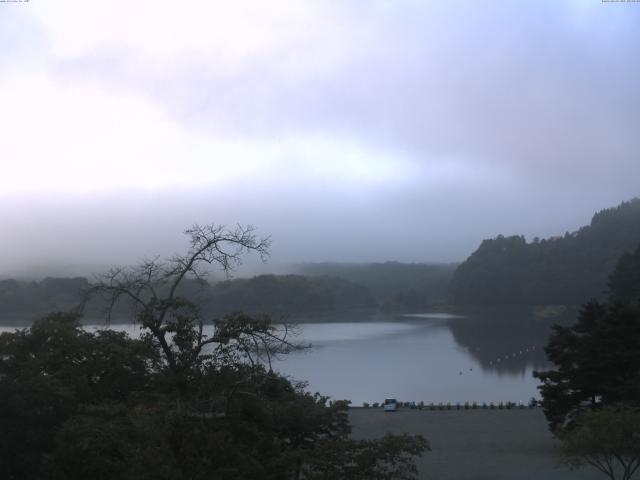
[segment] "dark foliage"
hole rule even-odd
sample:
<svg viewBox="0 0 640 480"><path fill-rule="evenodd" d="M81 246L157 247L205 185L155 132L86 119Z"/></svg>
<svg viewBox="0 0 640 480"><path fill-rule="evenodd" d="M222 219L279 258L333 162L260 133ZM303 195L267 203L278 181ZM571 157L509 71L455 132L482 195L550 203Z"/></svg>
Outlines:
<svg viewBox="0 0 640 480"><path fill-rule="evenodd" d="M44 316L47 312L69 310L80 303L82 291L89 286L88 280L82 277L70 278L48 278L38 282L23 282L11 279L0 281L0 315L4 319L11 320L13 324L18 320L30 321L34 318Z"/></svg>
<svg viewBox="0 0 640 480"><path fill-rule="evenodd" d="M587 298L604 298L608 279L621 255L635 249L640 242L640 199L634 199L619 206L595 214L590 225L563 236L529 242L520 236L505 237L501 235L494 239L483 241L479 248L464 262L458 267L451 282L450 293L452 300L458 305L579 305Z"/></svg>
<svg viewBox="0 0 640 480"><path fill-rule="evenodd" d="M433 264L387 262L358 264L342 263L322 263L302 264L299 268L303 274L313 276L329 276L342 278L366 287L378 303L382 305L383 310L390 311L416 311L442 304L446 301L449 282L458 264Z"/></svg>
<svg viewBox="0 0 640 480"><path fill-rule="evenodd" d="M625 253L619 260L613 273L609 279L609 296L612 302L628 304L640 304L640 244L634 253Z"/></svg>
<svg viewBox="0 0 640 480"><path fill-rule="evenodd" d="M10 479L41 478L43 459L56 445L55 437L58 430L85 405L109 403L131 404L135 395L148 389L151 381L150 369L158 360L156 353L141 341L128 339L124 334L111 331L91 333L81 330L76 316L67 314L53 314L33 325L30 329L0 335L0 456L0 477Z"/></svg>
<svg viewBox="0 0 640 480"><path fill-rule="evenodd" d="M640 406L640 321L640 310L634 307L618 305L608 306L593 301L582 307L576 324L570 327L555 326L546 351L549 358L556 366L555 370L534 373L543 383L541 389L544 410L553 431L571 425L574 418L582 411L605 405L627 404Z"/></svg>
<svg viewBox="0 0 640 480"><path fill-rule="evenodd" d="M251 312L269 312L275 315L296 315L344 312L358 310L371 311L377 307L367 288L341 278L321 276L317 277L306 277L298 275L262 275L251 278L230 280L211 284L188 278L181 282L177 293L197 305L203 313L209 316L221 316L229 312L240 310ZM0 281L0 323L4 320L13 324L21 320L27 323L49 311L69 311L81 304L82 294L90 285L87 279L81 277L72 279L60 278L48 278L39 282L20 282L13 280ZM109 304L93 302L84 309L85 317L101 317ZM126 319L129 311L127 305L119 304L112 310L112 320ZM161 287L160 292L166 293Z"/></svg>
<svg viewBox="0 0 640 480"><path fill-rule="evenodd" d="M235 315L216 325L208 351L200 351L196 340L198 328L187 315L175 321L173 332L183 339L173 346L173 366L150 335L141 340L130 340L125 334L109 331L88 332L81 329L76 316L56 313L24 330L0 335L0 478L25 480L45 478L66 479L289 479L322 478L327 452L335 452L335 479L376 478L414 478L413 458L429 447L421 437L386 437L379 441L354 441L350 437L346 402L329 402L327 398L311 394L257 362L259 352L248 350L248 346L275 331L266 320ZM190 330L195 336L188 340Z"/></svg>
<svg viewBox="0 0 640 480"><path fill-rule="evenodd" d="M609 407L598 410L585 412L576 419L576 428L563 432L558 436L562 442L562 462L574 468L589 465L595 468L611 480L631 480L640 465L640 412L636 409Z"/></svg>
<svg viewBox="0 0 640 480"><path fill-rule="evenodd" d="M324 276L308 277L297 275L262 275L247 279L240 279L217 283L211 289L211 302L207 308L211 313L219 314L231 311L242 310L248 312L271 312L277 314L292 314L342 312L357 309L374 309L375 304L368 290L364 287L340 278Z"/></svg>
<svg viewBox="0 0 640 480"><path fill-rule="evenodd" d="M429 447L421 437L387 437L379 441L352 441L347 416L347 402L328 402L328 398L311 394L271 370L271 359L299 347L290 341L288 327L273 325L268 317L232 313L206 330L201 313L193 303L179 295L186 279L203 282L206 264L216 264L227 273L246 251L267 255L269 240L255 238L252 227L195 226L185 232L191 241L188 252L163 261L147 260L135 267L111 269L87 290L88 299L99 295L108 307L108 319L122 300L129 304L142 331L140 341L112 331L83 331L75 314L53 314L24 330L0 335L0 478L11 480L62 479L163 479L182 480L215 479L301 479L322 478L322 459L336 444L341 446L333 479L414 479L413 457Z"/></svg>
<svg viewBox="0 0 640 480"><path fill-rule="evenodd" d="M640 267L640 248L633 254L626 254L621 257L610 279L609 303L605 304L594 301L585 304L580 311L577 322L571 327L554 326L554 331L545 350L549 358L555 365L557 369L533 374L543 382L541 389L544 410L552 430L558 431L566 427L571 428L578 415L583 411L608 406L640 407L640 306L638 302Z"/></svg>

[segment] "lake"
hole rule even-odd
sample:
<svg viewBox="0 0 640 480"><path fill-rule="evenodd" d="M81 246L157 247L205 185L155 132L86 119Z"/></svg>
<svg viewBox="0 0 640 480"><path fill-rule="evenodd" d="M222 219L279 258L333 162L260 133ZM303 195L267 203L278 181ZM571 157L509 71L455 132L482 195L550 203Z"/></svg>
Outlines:
<svg viewBox="0 0 640 480"><path fill-rule="evenodd" d="M482 312L464 316L445 314L418 314L399 316L375 316L366 321L328 321L298 324L298 341L313 344L311 349L290 354L274 362L274 368L295 380L308 381L308 390L339 399L349 399L354 404L380 402L386 397L395 397L401 401L448 402L526 402L532 397L539 398L538 383L532 376L533 370L548 368L543 349L547 341L551 322L519 313ZM111 327L137 335L138 326L124 324ZM0 331L12 331L13 327L0 327Z"/></svg>
<svg viewBox="0 0 640 480"><path fill-rule="evenodd" d="M290 355L278 363L276 368L295 379L306 379L309 383L309 389L339 399L349 399L355 404L380 402L386 397L395 397L402 401L447 402L526 402L532 397L540 397L537 390L538 382L532 376L533 370L547 368L543 349L548 333L548 325L507 325L502 321L487 322L479 326L480 318L458 318L435 314L421 317L399 317L391 321L302 324L300 339L311 342L313 348L307 352Z"/></svg>

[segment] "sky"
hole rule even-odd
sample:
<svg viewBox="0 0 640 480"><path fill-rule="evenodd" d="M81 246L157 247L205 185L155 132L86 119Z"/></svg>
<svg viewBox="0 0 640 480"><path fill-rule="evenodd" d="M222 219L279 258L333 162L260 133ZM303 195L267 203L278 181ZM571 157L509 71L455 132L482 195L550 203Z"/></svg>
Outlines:
<svg viewBox="0 0 640 480"><path fill-rule="evenodd" d="M183 252L186 246L182 231L195 223L251 224L274 241L269 268L306 261L377 261L436 262L462 261L486 238L514 234L544 237L565 233L588 223L594 212L640 195L640 3L593 0L453 0L441 1L411 0L131 1L35 0L0 4L0 275L81 273L107 265L132 263L142 258Z"/></svg>

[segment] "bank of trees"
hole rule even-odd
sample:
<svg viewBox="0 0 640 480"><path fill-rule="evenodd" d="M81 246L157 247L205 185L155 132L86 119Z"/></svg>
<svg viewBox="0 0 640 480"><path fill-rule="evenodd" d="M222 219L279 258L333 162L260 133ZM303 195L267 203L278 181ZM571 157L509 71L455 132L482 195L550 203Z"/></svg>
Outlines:
<svg viewBox="0 0 640 480"><path fill-rule="evenodd" d="M612 479L630 479L640 466L640 246L634 253L622 255L611 277L608 303L590 301L582 307L576 323L569 327L556 326L545 350L550 361L555 365L554 369L533 374L543 382L540 388L543 399L542 405L551 429L562 441L565 461L572 465L590 464Z"/></svg>
<svg viewBox="0 0 640 480"><path fill-rule="evenodd" d="M301 273L313 277L324 276L339 277L367 288L375 300L385 311L420 311L435 306L439 306L447 302L448 286L453 274L458 265L454 263L404 263L391 261L382 263L315 263L301 264L299 268Z"/></svg>
<svg viewBox="0 0 640 480"><path fill-rule="evenodd" d="M637 307L616 304L608 305L592 301L583 306L576 323L569 327L556 326L545 350L550 361L554 363L555 369L534 374L543 382L541 388L544 410L552 430L556 431L571 427L580 413L606 405L629 405L640 407L640 312Z"/></svg>
<svg viewBox="0 0 640 480"><path fill-rule="evenodd" d="M307 277L299 275L261 275L251 278L230 280L215 284L211 289L209 308L214 313L238 310L253 312L270 312L286 315L343 312L355 310L372 310L377 307L367 288L344 279L326 276Z"/></svg>
<svg viewBox="0 0 640 480"><path fill-rule="evenodd" d="M84 277L66 278L48 278L38 281L20 281L13 279L0 280L0 322L7 321L14 323L18 321L30 322L36 316L43 316L52 311L71 309L81 301L81 292L89 286L89 281Z"/></svg>
<svg viewBox="0 0 640 480"><path fill-rule="evenodd" d="M356 441L351 438L346 403L306 392L303 384L296 383L271 370L272 359L298 348L286 326L275 326L268 317L233 313L208 328L196 305L180 296L180 285L188 279L205 281L207 265L215 265L228 272L247 251L267 255L269 239L257 239L251 228L195 227L187 232L191 243L188 252L165 261L146 261L131 269L113 269L87 290L88 299L100 297L111 310L126 301L141 328L140 340L111 330L91 332L81 328L77 313L53 314L18 332L0 334L0 477L11 480L52 479L344 479L407 479L416 477L414 457L423 453L429 446L421 436L387 436L378 440Z"/></svg>
<svg viewBox="0 0 640 480"><path fill-rule="evenodd" d="M562 236L528 242L521 236L499 236L493 239L483 241L479 247L456 271L450 284L450 297L456 305L580 305L588 298L604 299L608 278L621 255L636 248L640 240L640 199L634 199L615 208L604 210L595 214L590 225Z"/></svg>
<svg viewBox="0 0 640 480"><path fill-rule="evenodd" d="M375 310L377 305L367 288L341 278L324 276L280 275L261 275L250 278L230 279L224 281L203 283L189 278L180 284L179 295L196 304L204 315L213 316L236 310L251 312L269 312L278 316L338 313ZM0 281L0 321L29 323L33 318L42 317L48 312L73 309L81 300L80 293L88 288L90 283L86 278L47 278L38 282L21 282L14 280ZM94 302L85 310L86 317L98 318L107 305ZM126 320L129 312L125 305L119 305L112 311L114 319Z"/></svg>

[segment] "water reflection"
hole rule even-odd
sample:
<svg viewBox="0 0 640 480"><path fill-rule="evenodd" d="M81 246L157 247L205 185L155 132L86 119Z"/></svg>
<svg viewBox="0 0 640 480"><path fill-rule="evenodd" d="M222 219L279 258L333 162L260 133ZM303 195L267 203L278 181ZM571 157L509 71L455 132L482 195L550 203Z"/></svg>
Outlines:
<svg viewBox="0 0 640 480"><path fill-rule="evenodd" d="M305 352L287 355L274 367L294 379L309 381L309 389L334 397L350 399L356 404L364 402L378 402L389 395L405 401L446 402L472 402L527 401L533 396L538 397L537 382L531 375L533 370L547 368L544 349L553 322L572 323L574 318L570 312L561 318L547 319L537 318L528 310L486 311L466 312L462 315L442 314L426 314L407 316L375 316L363 321L339 321L315 323L300 323L298 340L303 343L310 342L314 348ZM135 336L139 335L139 327L130 324L111 326Z"/></svg>
<svg viewBox="0 0 640 480"><path fill-rule="evenodd" d="M476 312L466 318L451 319L447 324L457 344L464 348L474 357L481 368L494 371L501 375L509 374L514 375L521 375L530 370L543 369L549 366L544 351L544 347L547 343L552 324L560 319L553 320L537 318L527 311L514 312L493 312Z"/></svg>
<svg viewBox="0 0 640 480"><path fill-rule="evenodd" d="M572 323L573 319L571 312L562 318L546 319L537 317L529 310L468 311L463 314L416 314L409 316L387 317L385 322L376 316L375 321L361 322L302 324L302 337L313 344L313 349L303 355L294 355L284 359L279 366L279 370L297 379L308 379L311 390L325 393L337 398L350 398L354 403L378 401L388 395L408 400L432 402L472 402L527 401L533 396L538 397L537 382L532 376L533 370L548 368L544 350L553 323Z"/></svg>

